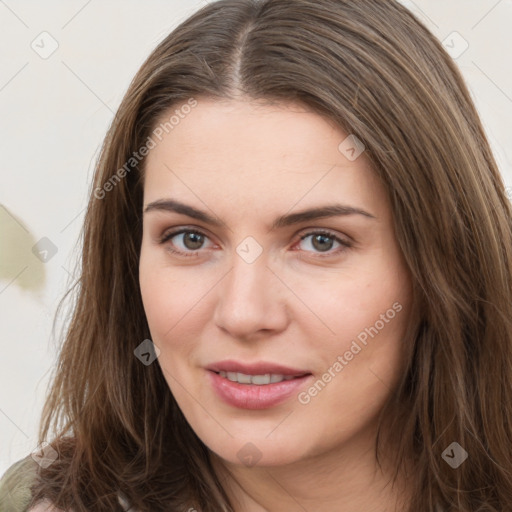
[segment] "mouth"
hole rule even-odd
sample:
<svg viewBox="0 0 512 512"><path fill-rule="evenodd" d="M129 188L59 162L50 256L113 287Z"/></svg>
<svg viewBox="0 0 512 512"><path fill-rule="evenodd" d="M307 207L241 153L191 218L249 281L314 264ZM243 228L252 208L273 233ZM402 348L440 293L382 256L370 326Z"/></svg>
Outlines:
<svg viewBox="0 0 512 512"><path fill-rule="evenodd" d="M277 374L271 373L256 375L247 374L238 372L217 371L219 372L213 372L221 377L227 379L232 382L236 382L240 384L261 386L270 384L279 383L283 381L287 381L303 377L310 374L307 373L295 376L291 375Z"/></svg>
<svg viewBox="0 0 512 512"><path fill-rule="evenodd" d="M210 383L218 398L233 407L244 409L266 409L277 405L289 399L300 391L312 377L312 372L272 364L260 363L249 365L231 361L225 361L206 368Z"/></svg>

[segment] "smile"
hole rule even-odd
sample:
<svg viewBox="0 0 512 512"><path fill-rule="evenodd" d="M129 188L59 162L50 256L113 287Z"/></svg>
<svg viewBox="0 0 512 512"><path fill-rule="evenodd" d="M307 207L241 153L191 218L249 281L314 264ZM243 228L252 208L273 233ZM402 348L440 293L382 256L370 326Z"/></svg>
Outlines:
<svg viewBox="0 0 512 512"><path fill-rule="evenodd" d="M222 402L236 408L257 410L266 409L276 406L294 397L301 391L306 388L313 375L309 374L296 376L279 374L245 374L237 372L216 371L208 370L206 372L210 384L215 394Z"/></svg>
<svg viewBox="0 0 512 512"><path fill-rule="evenodd" d="M274 374L252 375L236 372L232 372L221 371L217 372L220 376L228 379L228 380L242 384L267 385L273 383L278 383L284 380L291 380L297 377L287 375L287 376L280 374Z"/></svg>

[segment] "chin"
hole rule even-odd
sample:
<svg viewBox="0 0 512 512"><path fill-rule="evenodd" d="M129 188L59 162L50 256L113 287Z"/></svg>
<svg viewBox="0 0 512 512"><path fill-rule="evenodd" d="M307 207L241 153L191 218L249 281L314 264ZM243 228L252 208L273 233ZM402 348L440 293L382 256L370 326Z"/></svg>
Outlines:
<svg viewBox="0 0 512 512"><path fill-rule="evenodd" d="M312 454L312 450L305 446L304 439L302 440L295 438L287 437L286 441L281 438L270 440L260 433L257 437L249 435L236 437L223 440L213 440L203 439L203 441L214 454L228 464L250 467L262 467L283 466L295 463L307 458Z"/></svg>

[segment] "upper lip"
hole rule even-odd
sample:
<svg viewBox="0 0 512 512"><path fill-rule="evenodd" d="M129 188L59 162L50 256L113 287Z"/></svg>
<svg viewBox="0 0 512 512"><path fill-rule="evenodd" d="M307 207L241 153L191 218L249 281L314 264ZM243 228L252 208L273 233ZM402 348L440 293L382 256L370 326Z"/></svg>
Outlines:
<svg viewBox="0 0 512 512"><path fill-rule="evenodd" d="M222 361L216 362L204 367L208 370L217 372L221 371L242 373L248 375L258 375L273 374L289 376L303 376L311 373L309 371L285 366L269 362L262 361L251 363L245 363L233 360L226 360Z"/></svg>

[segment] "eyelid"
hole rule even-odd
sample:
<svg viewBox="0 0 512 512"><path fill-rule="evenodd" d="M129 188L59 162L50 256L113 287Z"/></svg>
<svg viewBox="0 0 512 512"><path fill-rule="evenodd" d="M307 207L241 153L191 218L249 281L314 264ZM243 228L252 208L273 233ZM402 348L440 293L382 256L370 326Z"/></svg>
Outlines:
<svg viewBox="0 0 512 512"><path fill-rule="evenodd" d="M346 235L342 235L346 238L344 238L333 230L326 228L306 228L304 232L299 234L300 240L301 240L311 235L316 234L323 234L333 238L341 243L352 244L355 242L351 238Z"/></svg>
<svg viewBox="0 0 512 512"><path fill-rule="evenodd" d="M201 228L191 227L183 226L185 227L180 227L166 231L162 235L157 238L158 242L163 244L168 240L180 234L187 233L195 233L205 237L210 238L210 236Z"/></svg>
<svg viewBox="0 0 512 512"><path fill-rule="evenodd" d="M315 235L323 235L333 239L341 245L335 250L325 252L303 251L307 253L314 254L314 258L333 258L338 256L342 253L354 246L354 242L347 237L346 239L340 236L335 232L329 229L323 228L306 228L309 230L303 234L299 235L300 237L299 242L310 236Z"/></svg>
<svg viewBox="0 0 512 512"><path fill-rule="evenodd" d="M299 240L294 243L294 246L301 241L310 236L317 235L324 235L333 239L341 245L341 247L334 251L329 251L325 253L310 251L304 251L307 253L311 253L315 255L315 257L332 257L337 255L349 248L353 247L354 243L347 235L345 240L335 232L326 228L304 228L303 232L298 234ZM194 233L209 239L211 238L205 231L203 228L198 228L194 226L182 226L163 233L158 239L159 244L164 244L169 240L180 234L187 233ZM183 251L172 249L171 252L185 256L198 256L203 249L200 249L187 251Z"/></svg>

